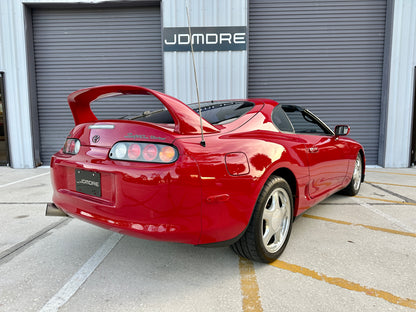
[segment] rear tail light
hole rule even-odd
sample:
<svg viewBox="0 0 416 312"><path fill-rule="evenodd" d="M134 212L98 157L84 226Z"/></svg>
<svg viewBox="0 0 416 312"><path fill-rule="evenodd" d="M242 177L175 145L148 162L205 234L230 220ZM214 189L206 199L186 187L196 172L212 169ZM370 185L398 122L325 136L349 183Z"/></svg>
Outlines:
<svg viewBox="0 0 416 312"><path fill-rule="evenodd" d="M165 146L163 147L162 147L159 153L159 158L164 162L171 162L176 156L176 150L171 146Z"/></svg>
<svg viewBox="0 0 416 312"><path fill-rule="evenodd" d="M111 149L109 155L110 158L116 160L122 160L143 162L162 163L170 163L175 162L178 158L178 153L177 149L173 146L164 144L159 144L140 142L117 142Z"/></svg>
<svg viewBox="0 0 416 312"><path fill-rule="evenodd" d="M141 155L141 148L139 144L131 144L128 148L128 158L133 160L138 159Z"/></svg>
<svg viewBox="0 0 416 312"><path fill-rule="evenodd" d="M66 140L63 148L63 152L67 154L71 154L74 155L78 153L81 145L79 139L69 138L67 139Z"/></svg>
<svg viewBox="0 0 416 312"><path fill-rule="evenodd" d="M114 149L114 152L112 148L112 150L115 158L118 159L122 159L127 156L126 155L128 150L128 148L126 144L117 144ZM110 154L111 156L111 153Z"/></svg>
<svg viewBox="0 0 416 312"><path fill-rule="evenodd" d="M156 145L152 144L147 144L144 148L143 152L143 156L144 160L148 161L152 161L155 160L158 154L158 150Z"/></svg>

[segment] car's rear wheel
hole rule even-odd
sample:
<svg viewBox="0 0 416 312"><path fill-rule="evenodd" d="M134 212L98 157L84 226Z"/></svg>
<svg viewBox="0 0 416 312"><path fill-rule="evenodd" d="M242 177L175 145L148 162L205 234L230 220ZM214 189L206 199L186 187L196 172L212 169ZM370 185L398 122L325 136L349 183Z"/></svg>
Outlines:
<svg viewBox="0 0 416 312"><path fill-rule="evenodd" d="M354 196L357 195L360 189L362 180L363 164L362 157L360 153L358 153L355 163L354 171L351 180L349 184L346 188L342 190L342 193L350 196Z"/></svg>
<svg viewBox="0 0 416 312"><path fill-rule="evenodd" d="M290 187L286 181L280 177L272 176L266 183L257 201L252 218L245 233L241 239L231 247L240 256L256 261L269 263L277 259L285 248L289 239L291 231L293 216L293 199Z"/></svg>

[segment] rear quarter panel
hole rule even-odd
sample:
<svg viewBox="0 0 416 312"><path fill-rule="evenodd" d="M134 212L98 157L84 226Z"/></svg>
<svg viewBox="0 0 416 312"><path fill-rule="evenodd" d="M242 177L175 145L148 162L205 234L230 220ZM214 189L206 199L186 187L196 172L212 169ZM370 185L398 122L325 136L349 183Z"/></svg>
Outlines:
<svg viewBox="0 0 416 312"><path fill-rule="evenodd" d="M263 114L257 114L250 123L232 132L220 135L205 135L206 147L200 146L200 138L192 138L180 140L188 154L197 162L202 186L202 212L201 216L202 230L199 244L206 244L230 240L236 237L245 230L250 220L258 197L267 179L279 168L287 168L292 171L296 178L300 183L298 192L301 192L302 185L306 183L309 175L304 153L305 149L301 140L288 139L287 135L277 132L276 128L267 119ZM232 175L227 169L224 156L229 153L245 153L249 169L248 173L239 175ZM252 123L259 125L258 129L253 130ZM220 199L216 201L208 200L213 197Z"/></svg>

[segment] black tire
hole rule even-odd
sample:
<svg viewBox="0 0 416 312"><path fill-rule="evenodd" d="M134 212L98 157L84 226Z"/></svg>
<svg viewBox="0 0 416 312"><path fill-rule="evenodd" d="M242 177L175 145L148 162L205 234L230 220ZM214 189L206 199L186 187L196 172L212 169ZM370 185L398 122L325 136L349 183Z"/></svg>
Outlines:
<svg viewBox="0 0 416 312"><path fill-rule="evenodd" d="M362 157L360 153L358 153L355 163L354 171L350 182L347 187L342 190L341 193L350 196L354 196L358 194L360 189L362 180L363 164Z"/></svg>
<svg viewBox="0 0 416 312"><path fill-rule="evenodd" d="M293 196L289 185L283 178L275 176L271 176L265 184L259 196L250 222L243 236L234 244L231 247L236 253L242 257L256 261L269 263L277 259L283 252L288 242L291 232L293 217Z"/></svg>

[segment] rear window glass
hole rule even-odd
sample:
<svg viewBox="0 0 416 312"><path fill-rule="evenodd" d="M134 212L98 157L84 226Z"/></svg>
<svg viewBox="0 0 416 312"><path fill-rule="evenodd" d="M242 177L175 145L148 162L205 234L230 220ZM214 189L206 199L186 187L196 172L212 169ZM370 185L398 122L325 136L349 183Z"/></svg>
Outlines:
<svg viewBox="0 0 416 312"><path fill-rule="evenodd" d="M233 121L240 117L249 111L254 107L254 103L243 101L229 101L227 102L205 102L201 103L201 116L207 121L212 124L225 124ZM128 116L128 119L143 121L154 123L174 123L173 119L170 114L166 109L149 112L144 112L143 114L136 116ZM189 105L198 114L198 103L194 103Z"/></svg>
<svg viewBox="0 0 416 312"><path fill-rule="evenodd" d="M294 132L294 129L288 117L284 111L281 105L278 105L273 111L272 115L272 119L274 123L278 128L280 131L289 132Z"/></svg>

